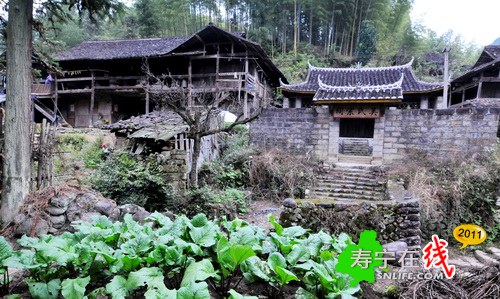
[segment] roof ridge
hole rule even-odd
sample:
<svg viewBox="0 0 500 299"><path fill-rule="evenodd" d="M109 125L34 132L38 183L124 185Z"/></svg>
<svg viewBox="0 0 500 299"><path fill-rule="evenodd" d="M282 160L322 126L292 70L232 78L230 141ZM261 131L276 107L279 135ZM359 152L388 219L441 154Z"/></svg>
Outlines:
<svg viewBox="0 0 500 299"><path fill-rule="evenodd" d="M319 89L334 90L347 90L345 91L358 89L369 90L374 90L402 88L402 83L404 78L404 74L402 71L400 79L395 82L387 84L381 85L366 85L344 86L334 86L323 83L321 79L321 76L318 76L318 79Z"/></svg>
<svg viewBox="0 0 500 299"><path fill-rule="evenodd" d="M127 39L114 39L94 40L88 40L81 42L84 43L93 43L112 42L131 41L142 41L161 40L169 39L182 38L190 38L190 36L173 36L169 37L159 37L147 38Z"/></svg>
<svg viewBox="0 0 500 299"><path fill-rule="evenodd" d="M412 58L408 63L401 65L394 66L378 67L374 67L352 68L336 68L322 67L318 67L314 66L308 61L309 68L308 72L308 76L311 70L315 70L336 71L361 71L382 70L393 70L407 68L411 68L412 65L414 61L414 57L412 57Z"/></svg>

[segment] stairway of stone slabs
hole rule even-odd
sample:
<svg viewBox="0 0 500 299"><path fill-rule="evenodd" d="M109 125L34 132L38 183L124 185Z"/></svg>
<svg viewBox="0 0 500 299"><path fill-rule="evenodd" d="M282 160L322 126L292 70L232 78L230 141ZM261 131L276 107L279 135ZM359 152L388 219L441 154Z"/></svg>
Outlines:
<svg viewBox="0 0 500 299"><path fill-rule="evenodd" d="M317 177L316 183L307 197L313 199L356 202L357 201L382 201L387 200L386 189L386 178L380 166L364 165L342 163L338 163L330 167L326 167L323 173L319 174Z"/></svg>

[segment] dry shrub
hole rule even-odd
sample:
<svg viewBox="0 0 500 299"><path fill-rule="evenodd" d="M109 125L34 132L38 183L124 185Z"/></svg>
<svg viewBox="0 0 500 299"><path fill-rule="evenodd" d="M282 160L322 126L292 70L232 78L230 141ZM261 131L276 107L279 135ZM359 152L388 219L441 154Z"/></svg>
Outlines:
<svg viewBox="0 0 500 299"><path fill-rule="evenodd" d="M401 287L400 299L418 299L422 298L445 299L493 299L500 298L500 270L498 266L496 267L486 267L479 269L471 269L466 275L455 275L453 279L442 279L419 280L405 281Z"/></svg>
<svg viewBox="0 0 500 299"><path fill-rule="evenodd" d="M280 201L286 197L304 198L306 187L313 185L315 177L314 172L318 165L317 161L301 157L291 155L282 150L275 148L259 154L253 157L249 173L249 179L253 194L258 199L266 199Z"/></svg>
<svg viewBox="0 0 500 299"><path fill-rule="evenodd" d="M429 238L434 232L444 237L450 237L454 227L462 223L473 223L484 226L493 241L500 232L500 223L497 216L498 212L496 204L496 200L500 195L500 145L494 149L482 154L476 154L461 158L438 159L421 152L416 151L409 154L404 164L392 168L390 176L403 178L407 189L413 192L420 200L422 227L422 232L425 238Z"/></svg>
<svg viewBox="0 0 500 299"><path fill-rule="evenodd" d="M429 279L431 280L413 280L403 291L399 298L402 299L419 299L423 298L442 299L468 299L469 297L467 293L461 286L456 284L456 282L445 280Z"/></svg>

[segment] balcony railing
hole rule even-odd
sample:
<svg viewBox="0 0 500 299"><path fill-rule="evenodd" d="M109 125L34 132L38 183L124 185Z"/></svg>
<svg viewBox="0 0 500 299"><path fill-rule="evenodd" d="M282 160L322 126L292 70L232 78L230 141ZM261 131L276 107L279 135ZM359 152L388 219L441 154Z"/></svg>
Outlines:
<svg viewBox="0 0 500 299"><path fill-rule="evenodd" d="M243 91L253 93L257 96L262 97L272 94L272 90L261 82L255 77L247 73L241 72L231 72L215 74L192 74L190 80L188 75L172 75L166 78L160 83L149 82L145 76L110 76L102 72L97 75L94 71L94 75L88 71L84 72L83 71L67 77L58 78L50 84L32 84L32 93L36 95L52 95L56 92L62 94L91 93L93 90L98 91L124 91L141 92L148 88L151 92L168 91L174 92L180 88L191 88L192 92Z"/></svg>

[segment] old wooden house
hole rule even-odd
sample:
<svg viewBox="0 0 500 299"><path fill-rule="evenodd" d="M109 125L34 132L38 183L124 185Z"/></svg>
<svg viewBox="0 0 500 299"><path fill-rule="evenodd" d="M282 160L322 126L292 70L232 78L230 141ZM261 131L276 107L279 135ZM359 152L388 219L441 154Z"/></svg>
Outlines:
<svg viewBox="0 0 500 299"><path fill-rule="evenodd" d="M262 100L269 101L273 98L274 87L279 86L279 79L286 80L259 45L245 38L244 34L230 33L211 24L191 36L126 40L87 41L57 55L57 59L63 71L60 75L52 75L52 81L34 86L33 91L41 102L50 110L61 115L69 124L75 127L95 126L104 123L111 123L134 116L150 112L155 108L150 95L161 88L163 92L177 92L182 88L190 93L226 92L243 102L245 113L252 108L252 103ZM154 80L145 73L151 73L155 76L163 76L162 83ZM149 72L144 72L147 65Z"/></svg>
<svg viewBox="0 0 500 299"><path fill-rule="evenodd" d="M468 105L471 101L481 99L479 102L486 102L490 103L494 102L493 99L500 99L500 46L491 45L485 47L477 61L470 70L454 79L451 83L451 91L450 104L454 106L461 106Z"/></svg>

